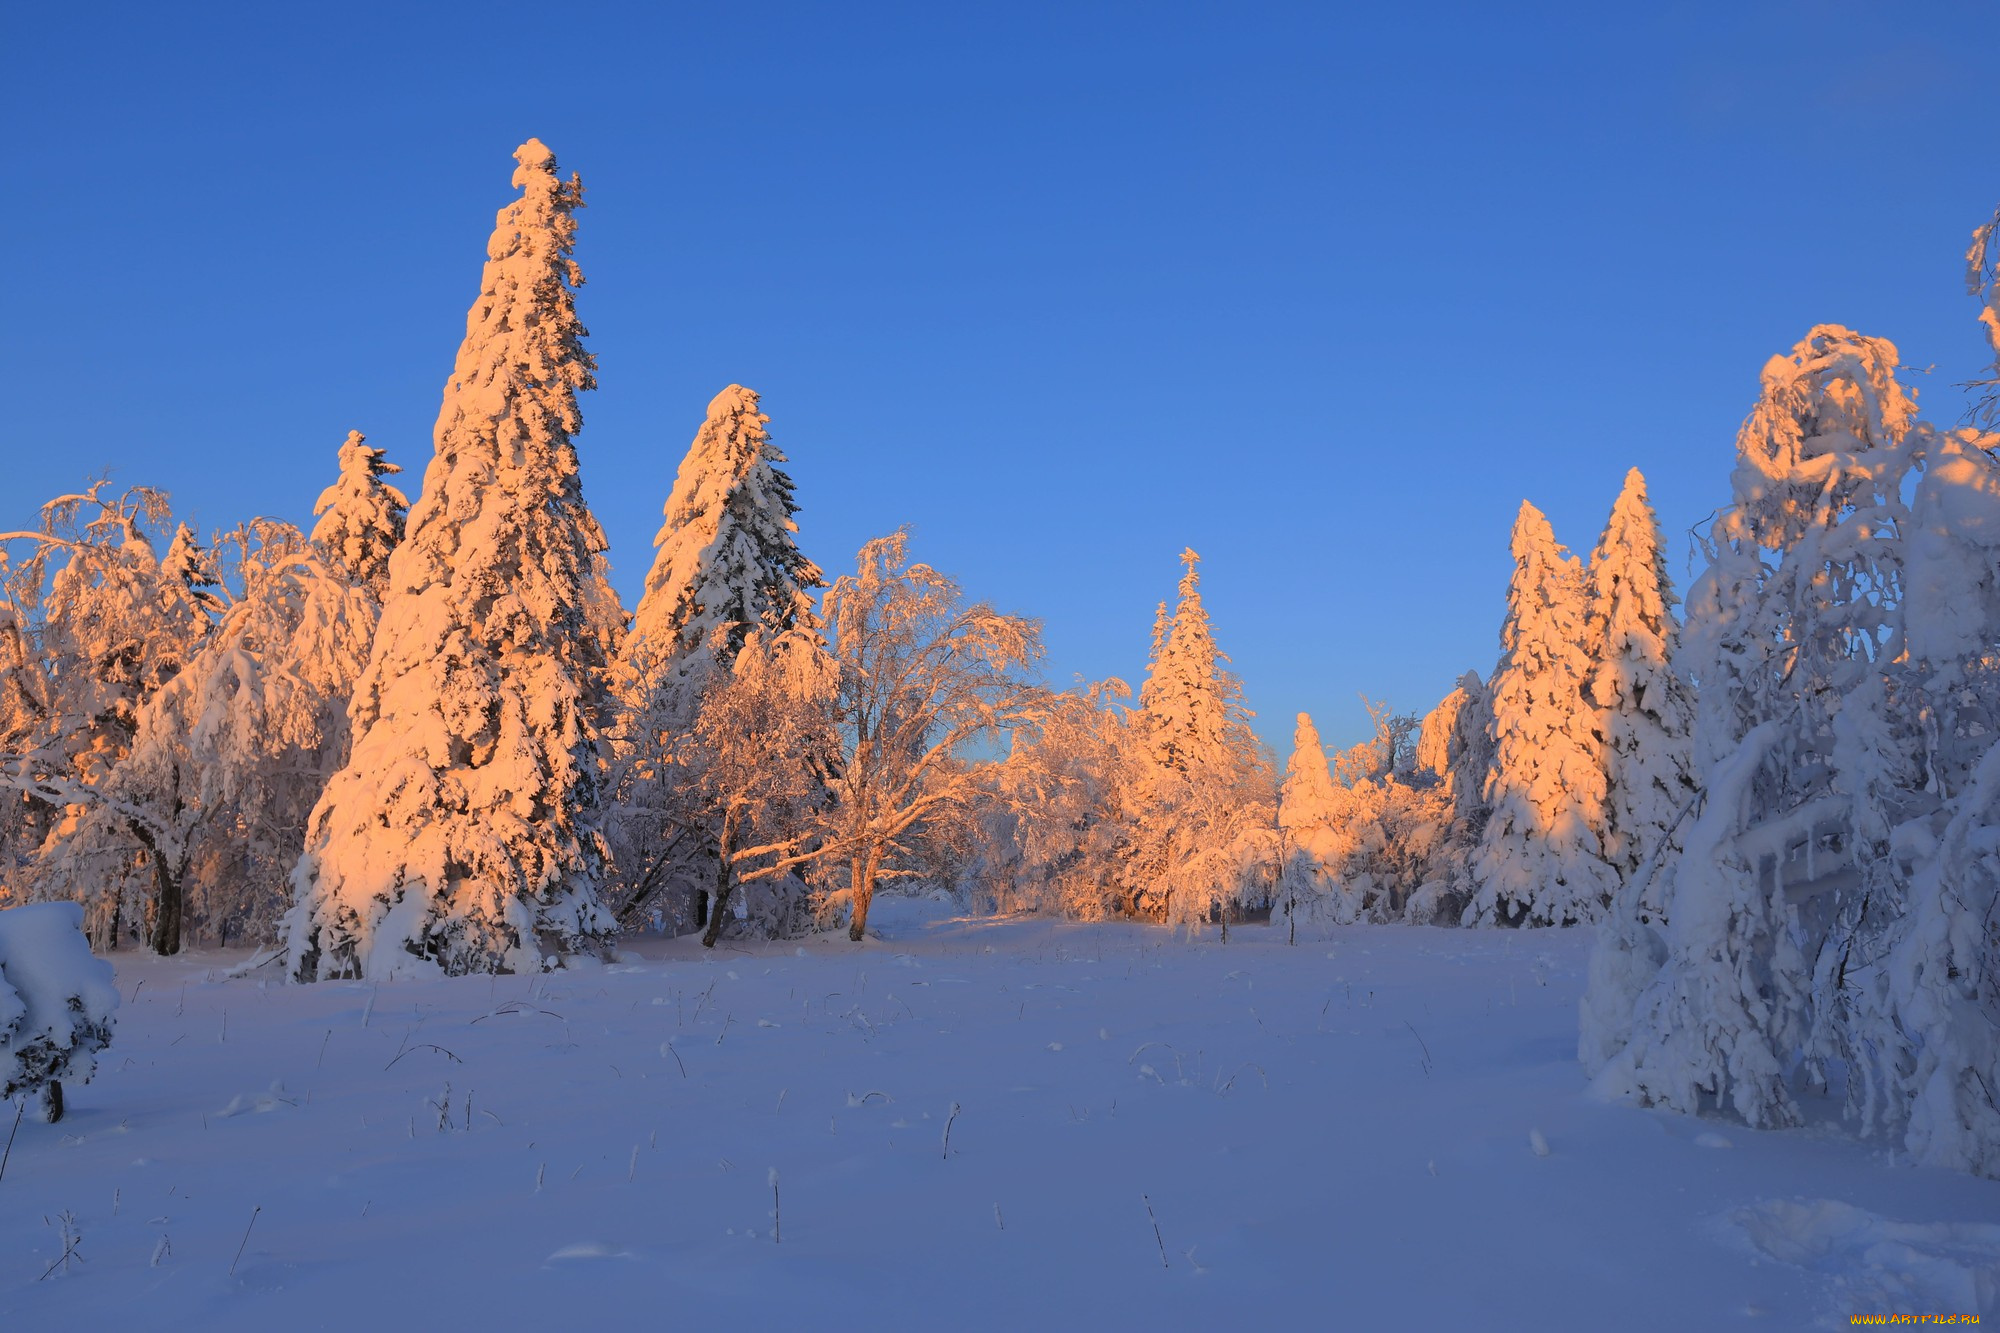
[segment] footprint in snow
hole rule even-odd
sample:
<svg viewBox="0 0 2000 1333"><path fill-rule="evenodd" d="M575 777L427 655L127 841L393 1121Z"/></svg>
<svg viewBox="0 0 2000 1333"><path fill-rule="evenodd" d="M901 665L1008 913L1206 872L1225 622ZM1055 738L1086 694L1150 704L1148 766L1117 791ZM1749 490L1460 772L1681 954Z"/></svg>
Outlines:
<svg viewBox="0 0 2000 1333"><path fill-rule="evenodd" d="M564 1246L549 1256L549 1262L622 1258L630 1258L629 1251L617 1249L603 1242L583 1241Z"/></svg>

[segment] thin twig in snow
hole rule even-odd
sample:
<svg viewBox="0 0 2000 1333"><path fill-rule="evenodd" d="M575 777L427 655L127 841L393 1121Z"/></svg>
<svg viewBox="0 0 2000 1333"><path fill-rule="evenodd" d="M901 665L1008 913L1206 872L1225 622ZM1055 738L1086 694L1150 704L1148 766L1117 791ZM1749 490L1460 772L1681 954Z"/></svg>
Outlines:
<svg viewBox="0 0 2000 1333"><path fill-rule="evenodd" d="M25 1095L19 1099L17 1106L17 1114L4 1151L0 1153L0 1180L4 1180L4 1175L7 1163L11 1155L11 1147L25 1111L26 1099Z"/></svg>
<svg viewBox="0 0 2000 1333"><path fill-rule="evenodd" d="M233 1276L256 1220L261 1211L261 1204L255 1207L238 1250L229 1270L229 1275Z"/></svg>
<svg viewBox="0 0 2000 1333"><path fill-rule="evenodd" d="M1406 1020L1405 1026L1409 1028L1413 1035L1418 1041L1423 1053L1422 1068L1428 1077L1432 1071L1432 1060L1427 1045L1412 1024Z"/></svg>
<svg viewBox="0 0 2000 1333"><path fill-rule="evenodd" d="M1170 1267L1165 1251L1160 1229L1149 1198L1146 1194L1142 1193L1142 1197L1154 1230L1163 1268Z"/></svg>

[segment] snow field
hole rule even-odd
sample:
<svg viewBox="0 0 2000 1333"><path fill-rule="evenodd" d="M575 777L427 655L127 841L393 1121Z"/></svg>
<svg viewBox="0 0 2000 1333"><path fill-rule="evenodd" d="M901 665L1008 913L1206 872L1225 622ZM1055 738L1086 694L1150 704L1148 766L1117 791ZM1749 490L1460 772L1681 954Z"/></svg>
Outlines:
<svg viewBox="0 0 2000 1333"><path fill-rule="evenodd" d="M1573 1035L1589 935L1355 927L1292 949L1258 926L1190 944L1153 927L930 918L935 906L885 899L870 944L834 938L703 952L688 941L644 941L614 964L547 975L289 987L223 975L242 955L118 960L122 1003L116 1040L60 1125L22 1124L0 1187L0 1327L319 1328L658 1326L1076 1327L1797 1328L1838 1323L1877 1300L1932 1313L1992 1299L2000 1263L2000 1183L1895 1165L1829 1127L1774 1133L1585 1100ZM62 1255L65 1211L83 1262L38 1280Z"/></svg>

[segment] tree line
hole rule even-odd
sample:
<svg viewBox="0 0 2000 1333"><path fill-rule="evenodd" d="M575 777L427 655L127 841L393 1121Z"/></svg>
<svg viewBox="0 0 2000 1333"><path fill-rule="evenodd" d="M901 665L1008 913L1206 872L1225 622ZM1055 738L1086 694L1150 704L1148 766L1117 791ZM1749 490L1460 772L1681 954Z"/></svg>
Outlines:
<svg viewBox="0 0 2000 1333"><path fill-rule="evenodd" d="M609 584L604 537L584 500L575 439L595 368L575 306L580 185L535 139L521 147L414 502L379 449L350 434L309 532L263 518L199 542L158 491L97 483L47 504L36 529L0 538L0 903L74 900L99 948L249 941L275 946L296 980L543 969L635 925L782 935L842 922L859 941L881 884L916 879L996 910L1145 919L1191 930L1269 908L1289 937L1356 920L1598 928L1579 1051L1603 1092L1682 1110L1725 1109L1756 1125L1799 1123L1802 1097L1825 1094L1924 1161L2000 1175L2000 475L1996 372L1955 427L1923 420L1889 342L1825 324L1768 364L1682 617L1641 476L1630 472L1588 560L1570 555L1531 503L1517 516L1499 659L1420 718L1374 708L1375 736L1329 760L1305 714L1281 780L1207 619L1195 553L1187 550L1176 601L1159 604L1144 682L1047 687L1037 622L996 610L914 556L906 530L871 540L833 581L799 550L794 490L755 391L731 384L713 399L671 489L642 598L629 616ZM2000 363L1999 217L1978 229L1966 266L1986 337Z"/></svg>

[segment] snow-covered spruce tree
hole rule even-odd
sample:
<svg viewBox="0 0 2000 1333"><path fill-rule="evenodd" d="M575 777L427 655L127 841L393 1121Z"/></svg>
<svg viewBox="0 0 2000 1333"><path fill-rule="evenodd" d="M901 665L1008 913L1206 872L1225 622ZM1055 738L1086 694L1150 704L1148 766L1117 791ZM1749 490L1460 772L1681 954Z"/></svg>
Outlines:
<svg viewBox="0 0 2000 1333"><path fill-rule="evenodd" d="M794 483L780 465L787 460L771 440L756 391L732 383L716 395L681 464L655 542L655 558L633 621L626 656L645 659L659 674L697 653L710 651L715 631L723 630L721 657L727 667L749 633L783 634L799 627L814 627L811 591L826 586L820 568L798 550Z"/></svg>
<svg viewBox="0 0 2000 1333"><path fill-rule="evenodd" d="M1592 664L1587 650L1582 570L1556 541L1544 515L1524 501L1511 536L1516 569L1508 590L1508 615L1502 630L1502 655L1490 683L1496 758L1484 792L1491 809L1474 863L1479 886L1466 918L1481 923L1564 925L1597 919L1616 884L1615 872L1603 861L1597 830L1601 823L1605 786L1595 713L1585 694Z"/></svg>
<svg viewBox="0 0 2000 1333"><path fill-rule="evenodd" d="M1179 599L1171 618L1163 625L1156 619L1154 638L1157 645L1140 697L1156 763L1164 769L1181 770L1216 761L1247 729L1247 713L1240 707L1241 684L1218 664L1228 661L1216 648L1199 589L1199 556L1189 548L1180 555L1184 571L1179 587Z"/></svg>
<svg viewBox="0 0 2000 1333"><path fill-rule="evenodd" d="M1937 836L1909 822L1937 805L1924 772L1925 705L1901 638L1906 483L1931 437L1897 380L1893 345L1825 324L1763 370L1763 396L1738 435L1732 505L1717 519L1708 541L1710 564L1690 590L1685 652L1698 687L1695 759L1704 801L1655 895L1663 925L1624 911L1600 939L1584 1003L1580 1052L1601 1093L1689 1111L1722 1105L1756 1126L1798 1124L1793 1077L1818 1081L1828 1058L1859 1057L1849 1073L1853 1107L1866 1117L1880 1110L1874 1058L1855 1043L1849 1015L1870 1008L1884 931L1902 915L1908 862Z"/></svg>
<svg viewBox="0 0 2000 1333"><path fill-rule="evenodd" d="M1694 789L1690 771L1693 695L1674 665L1680 628L1670 612L1676 601L1641 473L1630 469L1589 566L1588 642L1595 662L1588 693L1600 715L1604 747L1606 791L1601 832L1603 856L1626 883L1649 855L1671 855L1667 842Z"/></svg>
<svg viewBox="0 0 2000 1333"><path fill-rule="evenodd" d="M1310 935L1323 924L1347 924L1359 918L1360 901L1343 892L1339 876L1346 851L1344 835L1334 827L1345 804L1333 781L1319 733L1308 713L1297 714L1293 749L1279 793L1277 814L1282 843L1283 863L1274 910L1290 941L1295 941L1299 927L1305 925Z"/></svg>
<svg viewBox="0 0 2000 1333"><path fill-rule="evenodd" d="M401 472L401 468L387 461L381 449L368 446L360 431L351 431L338 451L338 479L323 491L313 508L317 520L310 537L332 568L379 601L388 589L388 557L403 536L409 502L402 492L383 478Z"/></svg>
<svg viewBox="0 0 2000 1333"><path fill-rule="evenodd" d="M670 815L687 777L674 761L673 750L692 729L707 683L725 680L746 637L753 632L794 645L820 641L811 593L825 584L820 569L797 548L793 483L781 466L786 460L769 436L756 391L732 384L716 395L680 467L655 542L656 556L614 672L619 715L606 833L622 916L646 906L701 925L719 866L714 842ZM806 681L830 673L830 662L821 669L784 678Z"/></svg>
<svg viewBox="0 0 2000 1333"><path fill-rule="evenodd" d="M604 539L582 496L573 437L581 425L577 394L594 386L594 367L573 302L582 274L572 255L581 185L558 177L554 153L533 138L516 151L518 199L499 212L483 277L435 428L435 452L401 544L392 553L381 623L350 709L352 753L313 811L287 928L292 974L301 980L535 969L606 935L613 923L599 900L603 856L597 828L603 640L591 617Z"/></svg>
<svg viewBox="0 0 2000 1333"><path fill-rule="evenodd" d="M1140 724L1150 762L1141 773L1126 880L1135 912L1191 930L1221 914L1225 927L1229 909L1269 894L1281 865L1276 822L1276 781L1271 761L1251 731L1239 681L1222 666L1199 591L1198 555L1187 549L1176 608L1170 622L1154 631L1158 646L1141 694Z"/></svg>

